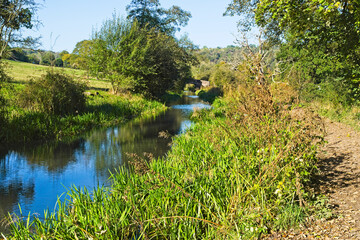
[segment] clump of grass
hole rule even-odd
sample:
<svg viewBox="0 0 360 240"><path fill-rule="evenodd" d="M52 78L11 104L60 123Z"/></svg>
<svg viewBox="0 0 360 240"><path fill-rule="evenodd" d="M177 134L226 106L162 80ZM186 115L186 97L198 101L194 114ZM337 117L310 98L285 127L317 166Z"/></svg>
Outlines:
<svg viewBox="0 0 360 240"><path fill-rule="evenodd" d="M173 146L166 159L146 159L136 158L130 170L121 169L112 176L113 183L111 188L99 188L91 192L74 188L69 193L67 201L58 203L57 212L50 214L46 213L43 221L36 217L31 222L30 217L12 219L12 235L8 238L45 239L153 239L252 239L267 233L271 229L281 229L298 223L305 214L309 196L307 185L312 174L316 169L316 146L321 140L322 129L315 126L321 126L320 119L300 108L283 108L277 104L267 86L248 84L229 90L223 99L216 100L214 109L197 117L199 122L184 134L175 138Z"/></svg>

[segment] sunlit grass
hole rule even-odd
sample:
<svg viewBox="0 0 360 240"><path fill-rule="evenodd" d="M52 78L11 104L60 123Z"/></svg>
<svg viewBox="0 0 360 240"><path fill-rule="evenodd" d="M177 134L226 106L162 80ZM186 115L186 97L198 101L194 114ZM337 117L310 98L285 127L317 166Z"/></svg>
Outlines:
<svg viewBox="0 0 360 240"><path fill-rule="evenodd" d="M341 104L336 104L330 101L314 101L310 103L307 103L316 111L321 115L330 119L333 121L341 122L353 127L359 131L360 129L360 106L355 105L353 106L345 106Z"/></svg>
<svg viewBox="0 0 360 240"><path fill-rule="evenodd" d="M4 61L8 64L8 68L6 70L10 77L12 77L14 83L22 84L26 84L31 78L38 78L45 74L48 70L52 68L52 67L22 62L5 60L7 61ZM83 70L74 69L66 68L55 68L56 70L60 70L72 77L76 80L84 81L88 83L88 87L96 89L101 90L111 89L111 83L107 81L102 80L98 80L94 78L88 76L87 72Z"/></svg>

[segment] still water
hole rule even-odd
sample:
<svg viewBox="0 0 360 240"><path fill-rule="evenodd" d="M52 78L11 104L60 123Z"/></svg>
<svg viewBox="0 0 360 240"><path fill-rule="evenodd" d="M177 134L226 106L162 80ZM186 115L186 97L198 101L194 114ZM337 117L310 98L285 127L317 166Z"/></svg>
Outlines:
<svg viewBox="0 0 360 240"><path fill-rule="evenodd" d="M145 153L151 153L155 157L163 157L170 148L171 138L161 137L165 135L173 136L186 130L191 124L189 117L194 108L209 108L210 106L204 103L195 96L185 95L181 100L173 104L166 112L155 118L138 122L130 122L120 126L104 129L98 129L88 133L72 143L55 143L38 146L22 146L16 149L0 150L0 218L12 212L19 214L19 205L24 215L36 213L42 215L45 209L53 210L58 197L63 195L71 186L92 189L97 186L104 186L109 185L110 172L129 162L129 154L134 153L141 156Z"/></svg>

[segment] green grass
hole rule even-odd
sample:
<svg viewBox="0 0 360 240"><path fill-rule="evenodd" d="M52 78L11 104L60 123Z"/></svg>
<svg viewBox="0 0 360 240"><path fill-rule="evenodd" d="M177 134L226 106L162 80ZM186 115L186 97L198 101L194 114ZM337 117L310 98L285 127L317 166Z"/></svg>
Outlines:
<svg viewBox="0 0 360 240"><path fill-rule="evenodd" d="M6 71L13 80L13 83L25 84L32 78L38 78L52 68L52 67L34 64L22 62L12 61L7 60L5 61L8 65ZM67 74L77 80L85 81L90 89L95 89L102 90L111 89L111 83L107 81L97 80L87 75L86 71L82 70L66 68L55 68L63 70Z"/></svg>
<svg viewBox="0 0 360 240"><path fill-rule="evenodd" d="M113 184L110 188L99 188L91 191L72 188L65 202L58 202L56 212L45 214L45 221L37 218L32 221L26 217L18 216L11 224L12 234L8 239L246 239L257 238L270 231L295 226L305 217L311 192L306 187L314 170L316 147L313 140L317 138L315 122L309 115L306 119L292 119L287 111L281 111L265 96L268 92L255 87L248 90L238 89L232 93L224 100L216 100L213 110L198 113L198 123L184 134L175 138L172 149L165 159L143 159L135 156L131 164L131 171L122 168L112 176Z"/></svg>

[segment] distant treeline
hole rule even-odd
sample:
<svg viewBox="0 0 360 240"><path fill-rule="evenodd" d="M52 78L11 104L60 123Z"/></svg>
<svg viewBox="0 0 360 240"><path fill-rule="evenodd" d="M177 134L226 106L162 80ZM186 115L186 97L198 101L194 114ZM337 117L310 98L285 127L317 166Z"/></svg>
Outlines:
<svg viewBox="0 0 360 240"><path fill-rule="evenodd" d="M39 50L29 49L25 48L21 48L15 47L17 48L12 48L7 51L6 58L10 60L20 61L49 66L53 66L62 67L64 66L64 62L62 59L63 54L68 54L67 50L60 53L51 51Z"/></svg>
<svg viewBox="0 0 360 240"><path fill-rule="evenodd" d="M198 55L200 59L201 60L205 61L207 60L213 63L217 64L221 62L232 62L237 58L241 58L242 54L242 48L238 46L230 45L224 48L219 47L215 48L210 48L206 47L206 46L201 49L198 50ZM253 48L256 48L256 45L252 45Z"/></svg>
<svg viewBox="0 0 360 240"><path fill-rule="evenodd" d="M43 50L38 50L22 48L13 48L9 49L7 59L12 60L26 62L43 65L63 67L82 68L81 59L79 59L79 50L89 41L84 40L77 43L72 53L65 50L60 52L56 52ZM198 50L198 57L200 61L204 61L213 63L217 64L223 62L229 63L242 59L242 48L238 46L230 45L223 48L222 47L212 48L204 47ZM250 45L255 49L257 47L254 45Z"/></svg>

